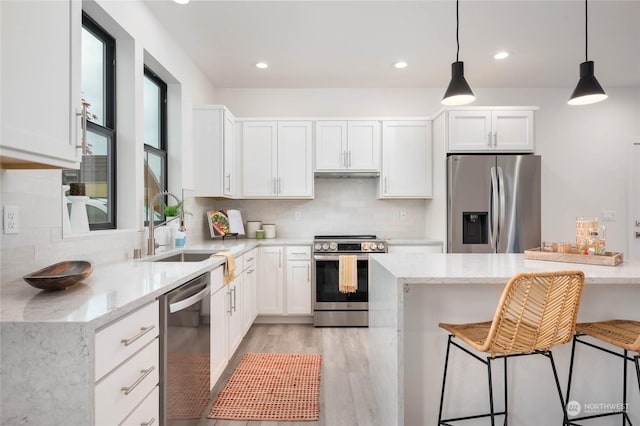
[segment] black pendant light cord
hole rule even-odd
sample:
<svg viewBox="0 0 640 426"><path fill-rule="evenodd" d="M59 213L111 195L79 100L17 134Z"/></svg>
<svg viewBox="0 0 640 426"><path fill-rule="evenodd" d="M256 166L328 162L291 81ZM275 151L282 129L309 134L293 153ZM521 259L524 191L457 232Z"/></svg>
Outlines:
<svg viewBox="0 0 640 426"><path fill-rule="evenodd" d="M588 61L588 15L587 0L585 0L585 61Z"/></svg>
<svg viewBox="0 0 640 426"><path fill-rule="evenodd" d="M459 0L456 0L456 41L457 45L456 62L460 61L459 60L459 52L460 48L459 43Z"/></svg>

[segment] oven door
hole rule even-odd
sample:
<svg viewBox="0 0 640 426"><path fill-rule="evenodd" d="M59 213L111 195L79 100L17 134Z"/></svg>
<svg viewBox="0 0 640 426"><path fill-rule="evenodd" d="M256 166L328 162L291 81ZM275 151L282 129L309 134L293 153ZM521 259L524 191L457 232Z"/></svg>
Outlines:
<svg viewBox="0 0 640 426"><path fill-rule="evenodd" d="M332 255L319 254L314 256L313 269L313 292L314 310L368 310L368 254L357 254L357 265L358 287L356 293L341 293L339 290L339 255Z"/></svg>

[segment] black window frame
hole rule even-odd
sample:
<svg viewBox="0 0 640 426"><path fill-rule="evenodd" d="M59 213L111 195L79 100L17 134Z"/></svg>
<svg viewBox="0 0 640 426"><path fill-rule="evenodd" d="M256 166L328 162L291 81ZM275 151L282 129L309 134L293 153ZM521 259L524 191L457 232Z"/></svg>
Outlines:
<svg viewBox="0 0 640 426"><path fill-rule="evenodd" d="M148 78L160 88L160 147L159 149L144 142L144 153L146 162L147 153L151 153L162 158L164 166L162 173L164 178L162 184L163 186L162 191L168 190L168 137L167 133L168 129L167 120L167 91L168 87L165 81L162 79L146 65L144 67L144 76ZM159 224L166 220L163 210L160 210L160 220L154 221L154 224ZM149 226L148 213L144 221L144 226ZM164 205L167 205L168 200L166 196L163 198ZM154 206L149 206L152 210Z"/></svg>
<svg viewBox="0 0 640 426"><path fill-rule="evenodd" d="M108 151L108 172L107 176L108 188L107 200L110 207L111 218L103 223L89 224L90 230L117 229L117 178L116 167L117 163L116 108L116 42L113 37L90 17L84 10L82 16L82 27L104 43L105 49L105 63L104 112L104 127L87 119L86 125L88 132L92 132L107 138L109 142Z"/></svg>

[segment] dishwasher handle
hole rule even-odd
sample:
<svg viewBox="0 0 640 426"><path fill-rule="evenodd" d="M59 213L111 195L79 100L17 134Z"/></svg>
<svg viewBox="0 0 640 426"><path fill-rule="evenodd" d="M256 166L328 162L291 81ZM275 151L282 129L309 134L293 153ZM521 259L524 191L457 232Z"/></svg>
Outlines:
<svg viewBox="0 0 640 426"><path fill-rule="evenodd" d="M203 289L183 299L175 301L170 301L173 302L169 304L169 312L174 313L185 309L204 299L210 290L208 281L193 288Z"/></svg>

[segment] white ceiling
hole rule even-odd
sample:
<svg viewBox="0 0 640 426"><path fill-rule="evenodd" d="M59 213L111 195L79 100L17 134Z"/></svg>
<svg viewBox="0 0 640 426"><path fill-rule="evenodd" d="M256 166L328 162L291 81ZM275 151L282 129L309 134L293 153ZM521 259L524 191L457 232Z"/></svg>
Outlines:
<svg viewBox="0 0 640 426"><path fill-rule="evenodd" d="M148 0L146 5L217 88L271 88L446 87L450 78L450 65L455 59L455 1L238 1L193 0L183 7L170 0ZM464 61L466 78L472 87L573 87L577 82L580 62L584 61L584 1L462 0L460 4L460 60ZM589 5L589 59L595 61L596 76L604 87L640 87L640 0L608 1L590 0ZM493 54L500 49L510 50L512 56L502 61L493 60ZM402 59L410 64L405 70L393 69L392 63ZM267 61L271 66L266 70L255 69L256 61Z"/></svg>

